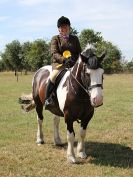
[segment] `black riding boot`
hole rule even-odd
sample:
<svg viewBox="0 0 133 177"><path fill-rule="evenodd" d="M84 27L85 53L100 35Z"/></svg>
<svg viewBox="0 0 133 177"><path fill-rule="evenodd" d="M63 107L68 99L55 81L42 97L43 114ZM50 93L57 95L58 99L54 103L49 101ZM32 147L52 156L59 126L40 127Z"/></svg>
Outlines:
<svg viewBox="0 0 133 177"><path fill-rule="evenodd" d="M46 110L47 108L50 104L50 99L51 101L50 96L51 94L54 89L54 83L52 83L50 79L49 79L46 90L45 101L45 102L44 106Z"/></svg>

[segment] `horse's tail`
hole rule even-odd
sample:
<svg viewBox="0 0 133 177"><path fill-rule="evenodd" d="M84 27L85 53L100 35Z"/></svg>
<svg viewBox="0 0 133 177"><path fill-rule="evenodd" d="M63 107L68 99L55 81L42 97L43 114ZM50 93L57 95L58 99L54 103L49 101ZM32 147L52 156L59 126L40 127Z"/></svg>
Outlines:
<svg viewBox="0 0 133 177"><path fill-rule="evenodd" d="M21 104L21 108L26 112L28 112L35 108L35 102L34 102L32 94L27 95L23 94L19 99L19 104Z"/></svg>

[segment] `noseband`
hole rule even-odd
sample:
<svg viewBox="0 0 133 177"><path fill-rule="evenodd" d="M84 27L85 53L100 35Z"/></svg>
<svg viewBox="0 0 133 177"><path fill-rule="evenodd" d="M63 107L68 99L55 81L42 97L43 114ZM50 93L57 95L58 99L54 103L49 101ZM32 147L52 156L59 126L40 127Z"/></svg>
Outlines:
<svg viewBox="0 0 133 177"><path fill-rule="evenodd" d="M90 86L86 89L89 91L93 89L94 88L101 87L103 90L103 85L101 84L97 84Z"/></svg>

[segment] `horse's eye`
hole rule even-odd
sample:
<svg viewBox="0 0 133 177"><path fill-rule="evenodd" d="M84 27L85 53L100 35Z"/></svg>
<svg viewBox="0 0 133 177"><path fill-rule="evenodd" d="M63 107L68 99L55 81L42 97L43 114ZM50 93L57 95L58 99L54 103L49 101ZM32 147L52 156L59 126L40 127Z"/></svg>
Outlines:
<svg viewBox="0 0 133 177"><path fill-rule="evenodd" d="M86 76L89 77L90 77L90 73L86 73Z"/></svg>

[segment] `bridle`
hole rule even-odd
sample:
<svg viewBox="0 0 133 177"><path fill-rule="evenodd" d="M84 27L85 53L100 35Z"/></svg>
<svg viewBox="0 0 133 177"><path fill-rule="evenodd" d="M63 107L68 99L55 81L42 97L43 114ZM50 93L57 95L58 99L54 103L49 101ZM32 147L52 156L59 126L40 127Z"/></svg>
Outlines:
<svg viewBox="0 0 133 177"><path fill-rule="evenodd" d="M94 88L101 87L103 90L103 75L102 77L102 84L100 84L90 85L88 88L88 84L86 87L84 84L84 86L88 92L89 91L92 90ZM84 80L86 77L86 70L87 64L83 64L83 72ZM82 82L83 82L83 78L81 77Z"/></svg>
<svg viewBox="0 0 133 177"><path fill-rule="evenodd" d="M102 84L98 84L92 85L88 87L89 86L85 86L85 84L81 84L76 78L71 71L71 69L69 69L70 73L70 74L75 80L82 89L90 96L90 91L94 88L95 88L99 87L103 89L103 76L102 79ZM83 73L84 79L86 76L86 71L85 73L86 69L86 64L84 64L83 67ZM84 83L83 79L81 76L82 83Z"/></svg>

